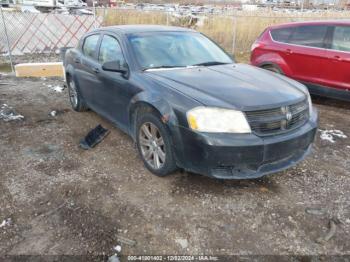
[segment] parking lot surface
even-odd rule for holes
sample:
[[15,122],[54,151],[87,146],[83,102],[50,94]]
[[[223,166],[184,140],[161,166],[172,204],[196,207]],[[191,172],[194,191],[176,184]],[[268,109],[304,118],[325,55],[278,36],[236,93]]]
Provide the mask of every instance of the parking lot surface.
[[[121,245],[123,255],[158,254],[270,255],[277,254],[309,255],[326,254],[350,254],[350,103],[314,97],[315,105],[319,111],[320,127],[312,154],[303,162],[291,169],[256,180],[222,181],[180,171],[164,178],[156,177],[145,169],[130,138],[92,111],[81,113],[74,112],[69,106],[67,89],[59,92],[64,83],[59,79],[18,79],[6,77],[1,80],[0,91],[0,105],[6,104],[24,116],[23,120],[6,121],[0,120],[0,221],[10,218],[12,222],[0,227],[0,254],[74,254],[112,254],[114,245]],[[78,147],[79,141],[88,131],[99,123],[111,130],[110,135],[92,150],[84,151]],[[329,240],[321,240],[329,231],[330,220],[336,227],[336,231]],[[54,110],[58,113],[54,116],[49,114]],[[131,240],[127,243],[120,238]]]

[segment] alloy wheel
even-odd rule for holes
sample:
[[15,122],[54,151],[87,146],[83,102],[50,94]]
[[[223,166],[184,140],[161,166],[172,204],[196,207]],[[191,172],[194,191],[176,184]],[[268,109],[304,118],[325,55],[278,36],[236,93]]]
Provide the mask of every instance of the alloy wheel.
[[77,90],[75,84],[73,80],[72,79],[69,83],[69,93],[70,101],[73,106],[73,107],[77,107],[78,103],[78,95]]
[[161,169],[164,165],[166,157],[164,140],[158,128],[154,124],[150,122],[146,122],[140,127],[139,134],[139,142],[142,156],[149,166],[150,166],[154,169]]

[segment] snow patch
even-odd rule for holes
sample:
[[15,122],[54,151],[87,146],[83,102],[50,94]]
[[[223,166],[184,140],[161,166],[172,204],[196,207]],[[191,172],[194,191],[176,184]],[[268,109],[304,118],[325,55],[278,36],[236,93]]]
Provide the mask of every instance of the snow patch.
[[340,130],[333,129],[331,130],[323,130],[319,129],[319,130],[321,133],[320,137],[323,141],[324,140],[331,142],[331,143],[335,143],[335,138],[342,138],[344,139],[348,137]]

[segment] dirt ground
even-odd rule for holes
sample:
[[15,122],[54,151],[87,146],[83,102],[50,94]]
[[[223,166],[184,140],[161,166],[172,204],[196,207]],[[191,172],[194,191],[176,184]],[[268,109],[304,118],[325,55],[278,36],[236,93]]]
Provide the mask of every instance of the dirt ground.
[[[131,139],[119,130],[93,112],[76,113],[70,107],[66,88],[60,93],[53,90],[56,85],[63,86],[63,81],[59,79],[17,79],[7,76],[0,79],[0,104],[7,104],[24,116],[24,120],[7,122],[0,120],[0,224],[4,219],[11,218],[9,225],[0,226],[0,256],[24,254],[67,255],[112,255],[113,247],[120,244],[122,255],[208,254],[213,255],[350,255],[350,138],[335,137],[335,143],[321,139],[318,133],[312,154],[303,162],[291,169],[256,180],[222,181],[180,171],[167,177],[161,178],[154,176],[144,168]],[[350,136],[350,103],[315,97],[314,101],[320,116],[320,130],[338,129]],[[112,131],[109,136],[93,150],[84,151],[78,147],[79,140],[92,128],[100,123]],[[336,231],[330,240],[318,243],[317,239],[328,234],[330,220],[335,221]],[[54,117],[48,114],[53,110],[59,110],[59,114]],[[120,237],[135,241],[136,243],[125,243]]]

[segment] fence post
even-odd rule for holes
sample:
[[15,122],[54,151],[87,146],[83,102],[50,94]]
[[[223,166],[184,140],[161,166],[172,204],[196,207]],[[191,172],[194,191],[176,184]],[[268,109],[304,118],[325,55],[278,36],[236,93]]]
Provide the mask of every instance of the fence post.
[[235,45],[236,41],[237,25],[237,18],[234,14],[233,17],[233,32],[232,47],[232,55],[236,54],[235,53]]
[[11,67],[12,73],[14,73],[15,72],[13,64],[12,56],[11,51],[9,39],[6,26],[5,20],[3,12],[2,6],[0,6],[2,20],[3,26],[4,24],[4,29],[7,45],[9,56]]
[[96,29],[97,28],[96,23],[96,11],[95,4],[95,0],[92,1],[93,6],[93,10],[94,24],[94,28]]

